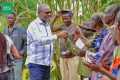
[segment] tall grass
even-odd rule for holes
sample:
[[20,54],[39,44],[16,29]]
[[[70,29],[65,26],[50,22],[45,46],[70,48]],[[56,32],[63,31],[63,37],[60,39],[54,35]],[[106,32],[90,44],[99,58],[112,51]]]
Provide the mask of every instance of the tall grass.
[[[16,12],[18,16],[17,17],[17,24],[18,24],[22,26],[27,29],[28,26],[30,22],[36,18],[36,4],[39,3],[39,4],[44,3],[48,4],[51,8],[53,12],[53,16],[56,12],[56,11],[65,9],[69,9],[73,10],[74,15],[73,18],[74,22],[78,24],[79,24],[86,20],[90,18],[91,15],[95,12],[99,11],[103,12],[106,7],[107,6],[111,4],[118,3],[116,4],[120,4],[120,0],[4,0],[0,0],[0,2],[3,1],[2,2],[6,1],[7,2],[12,1],[14,11]],[[59,39],[55,44],[54,52],[53,57],[52,65],[51,70],[51,80],[61,80],[61,77],[59,67],[59,55],[60,51],[59,53],[60,46],[58,45],[59,41]],[[0,27],[0,31],[2,31],[6,25],[6,23],[5,16],[0,16],[0,22],[2,25]],[[82,8],[82,13],[80,14],[83,14],[79,16],[79,9]],[[61,22],[61,20],[58,20],[56,23],[56,25],[60,24]],[[23,71],[27,71],[26,69]],[[26,80],[28,79],[23,79]]]

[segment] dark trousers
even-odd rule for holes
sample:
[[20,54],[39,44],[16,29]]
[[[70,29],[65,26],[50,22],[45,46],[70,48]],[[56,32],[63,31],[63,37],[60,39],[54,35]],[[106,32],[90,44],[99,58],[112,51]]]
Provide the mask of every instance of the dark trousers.
[[30,80],[50,80],[50,66],[41,65],[30,63],[29,62],[28,67],[30,75]]

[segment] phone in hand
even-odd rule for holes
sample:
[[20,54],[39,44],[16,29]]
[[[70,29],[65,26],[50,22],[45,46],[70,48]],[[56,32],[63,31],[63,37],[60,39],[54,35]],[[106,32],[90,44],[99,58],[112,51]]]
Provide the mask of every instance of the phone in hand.
[[86,51],[85,60],[86,62],[91,63],[97,63],[95,62],[99,61],[100,57],[100,55],[96,55],[95,53],[88,51]]

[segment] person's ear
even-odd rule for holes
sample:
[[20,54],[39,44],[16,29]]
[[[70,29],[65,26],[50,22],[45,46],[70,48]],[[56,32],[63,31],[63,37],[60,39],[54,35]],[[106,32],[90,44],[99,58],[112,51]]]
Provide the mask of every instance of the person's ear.
[[112,19],[114,18],[114,13],[112,12],[109,17]]
[[110,13],[110,17],[112,20],[115,16],[115,13],[117,9],[117,7],[115,7]]

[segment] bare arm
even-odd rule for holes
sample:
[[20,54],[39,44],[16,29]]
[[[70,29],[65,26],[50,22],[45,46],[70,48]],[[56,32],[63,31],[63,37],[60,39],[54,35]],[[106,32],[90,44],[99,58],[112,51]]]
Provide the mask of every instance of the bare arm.
[[85,57],[86,53],[86,51],[82,49],[77,49],[76,52],[77,56],[84,57]]
[[13,45],[11,45],[11,52],[14,58],[17,59],[20,57],[20,56],[15,46]]
[[113,74],[107,70],[103,68],[101,64],[99,63],[94,64],[92,63],[83,62],[84,64],[85,65],[89,68],[93,70],[94,71],[99,72],[109,77],[110,79],[115,80],[116,80],[116,75]]
[[80,29],[76,29],[79,30],[79,38],[82,40],[86,47],[91,48],[91,42],[89,42],[89,40],[83,36],[83,35],[80,31]]
[[80,38],[85,45],[86,47],[91,48],[91,41],[90,43],[88,39],[84,37],[79,28],[78,26],[76,30],[72,35],[72,40],[75,41],[76,41]]
[[50,24],[50,25],[52,32],[55,32],[61,30],[59,27],[55,27],[54,24],[55,22],[61,14],[61,12],[57,12],[57,13],[53,19],[52,20]]
[[110,79],[115,80],[116,80],[116,75],[113,74],[108,71],[102,67],[100,71],[102,73],[109,77]]
[[87,48],[91,48],[91,42],[89,42],[85,37],[83,38],[82,39],[83,42]]

